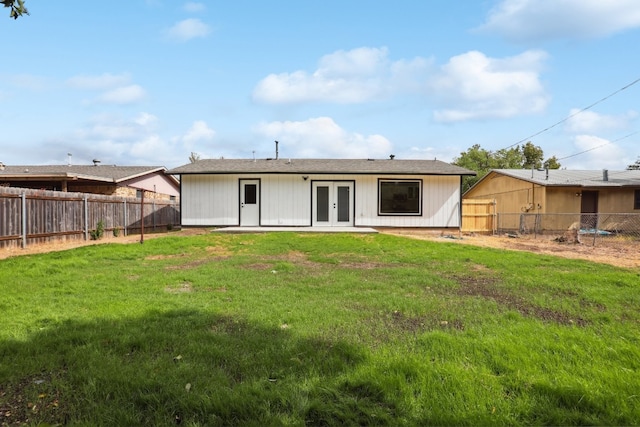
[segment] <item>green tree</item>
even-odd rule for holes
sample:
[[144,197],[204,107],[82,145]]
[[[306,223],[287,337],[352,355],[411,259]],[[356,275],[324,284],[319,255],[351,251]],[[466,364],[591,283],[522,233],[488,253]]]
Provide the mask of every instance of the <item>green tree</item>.
[[4,5],[5,8],[10,8],[10,18],[16,19],[21,16],[26,15],[30,15],[24,4],[24,0],[0,0],[0,3]]
[[533,168],[538,169],[542,167],[543,163],[544,156],[543,151],[540,147],[535,145],[529,141],[522,148],[522,153],[524,157],[524,161],[521,168],[525,169],[529,169]]
[[636,161],[632,164],[627,166],[626,170],[640,170],[640,157],[638,157]]
[[556,156],[553,156],[544,161],[543,166],[546,169],[559,169],[561,166]]
[[455,158],[452,163],[459,166],[475,171],[478,174],[474,177],[465,177],[463,180],[463,191],[467,190],[488,173],[492,169],[526,169],[546,167],[550,169],[559,169],[561,165],[555,155],[543,162],[544,156],[543,150],[539,146],[535,146],[532,142],[528,142],[521,146],[519,145],[515,147],[504,149],[493,152],[482,148],[479,144],[475,144],[465,152],[461,153],[459,157]]

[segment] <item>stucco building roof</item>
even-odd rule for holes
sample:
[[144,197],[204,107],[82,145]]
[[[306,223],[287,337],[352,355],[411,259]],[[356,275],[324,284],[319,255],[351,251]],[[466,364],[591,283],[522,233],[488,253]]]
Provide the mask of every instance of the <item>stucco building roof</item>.
[[[640,170],[574,170],[556,169],[542,170],[520,169],[496,169],[491,171],[496,173],[530,182],[544,186],[568,186],[591,187],[609,187],[640,186]],[[478,185],[482,180],[475,184]],[[489,173],[486,178],[489,178]]]

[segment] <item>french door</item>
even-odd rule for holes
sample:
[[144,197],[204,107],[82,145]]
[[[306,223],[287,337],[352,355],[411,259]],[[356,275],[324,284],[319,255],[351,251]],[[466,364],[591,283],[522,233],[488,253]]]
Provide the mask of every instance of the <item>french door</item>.
[[312,185],[312,226],[354,226],[353,215],[354,210],[353,205],[354,183],[351,181],[315,181]]

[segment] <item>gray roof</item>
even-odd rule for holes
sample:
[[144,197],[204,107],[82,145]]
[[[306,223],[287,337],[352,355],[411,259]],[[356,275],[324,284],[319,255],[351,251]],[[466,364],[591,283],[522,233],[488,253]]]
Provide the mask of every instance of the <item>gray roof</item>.
[[609,187],[640,186],[640,170],[575,170],[557,169],[543,170],[519,169],[495,169],[494,172],[523,180],[544,186],[568,186],[591,187]]
[[243,173],[282,174],[312,173],[317,174],[379,174],[412,175],[477,175],[473,171],[444,162],[436,160],[409,160],[387,159],[381,160],[365,159],[246,159],[204,159],[169,170],[168,174],[180,175],[185,174],[220,174]]
[[160,171],[163,172],[167,169],[162,166],[137,166],[93,165],[38,165],[16,166],[5,165],[4,168],[0,167],[0,180],[5,179],[20,179],[29,180],[40,179],[44,180],[59,179],[78,179],[107,182],[117,183]]

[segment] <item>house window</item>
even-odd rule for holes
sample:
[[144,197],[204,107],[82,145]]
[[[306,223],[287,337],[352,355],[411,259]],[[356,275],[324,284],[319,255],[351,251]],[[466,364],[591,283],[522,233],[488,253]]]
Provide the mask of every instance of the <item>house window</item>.
[[634,209],[639,210],[640,210],[640,189],[636,189],[634,195]]
[[422,199],[422,180],[391,180],[381,179],[378,181],[379,187],[379,215],[421,215]]
[[142,191],[144,190],[137,189],[136,192],[136,198],[142,198],[143,194]]

